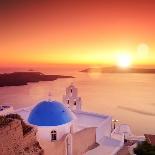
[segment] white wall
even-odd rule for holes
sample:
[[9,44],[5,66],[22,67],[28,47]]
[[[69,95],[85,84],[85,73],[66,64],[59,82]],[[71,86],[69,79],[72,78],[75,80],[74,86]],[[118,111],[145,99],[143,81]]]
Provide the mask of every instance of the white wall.
[[111,129],[112,117],[109,116],[104,122],[103,120],[103,123],[99,126],[96,128],[96,141],[99,142],[99,140],[103,138],[105,136],[106,136],[110,137],[111,133]]
[[67,123],[63,125],[57,126],[37,126],[38,131],[37,133],[38,137],[40,137],[49,141],[51,141],[51,131],[54,130],[57,132],[57,140],[60,140],[65,134],[70,133],[70,129],[72,122],[68,123]]

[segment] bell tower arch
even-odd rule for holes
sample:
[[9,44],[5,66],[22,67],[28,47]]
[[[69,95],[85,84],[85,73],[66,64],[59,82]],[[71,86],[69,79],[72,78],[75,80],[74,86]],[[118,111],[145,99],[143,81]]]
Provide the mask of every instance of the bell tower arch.
[[80,111],[81,109],[81,97],[78,97],[78,90],[73,84],[72,82],[66,89],[66,93],[63,97],[63,103],[67,105],[67,107],[71,109],[71,110],[75,110]]

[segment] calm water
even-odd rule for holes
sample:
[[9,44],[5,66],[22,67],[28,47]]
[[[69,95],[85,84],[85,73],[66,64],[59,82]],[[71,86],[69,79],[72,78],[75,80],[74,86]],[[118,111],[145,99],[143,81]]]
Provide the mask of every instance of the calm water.
[[13,105],[16,108],[24,107],[32,105],[38,103],[39,101],[47,99],[49,91],[52,93],[53,100],[57,100],[62,101],[62,96],[65,92],[65,88],[73,81],[79,90],[79,94],[82,98],[82,108],[87,111],[92,111],[112,115],[114,118],[119,120],[119,122],[129,124],[133,132],[139,135],[146,133],[150,133],[155,134],[155,75],[151,74],[94,74],[80,73],[74,70],[65,71],[59,70],[56,71],[52,70],[45,70],[41,72],[52,74],[72,75],[77,78],[71,79],[59,79],[55,81],[48,82],[30,83],[26,86],[10,87],[0,87],[0,104],[4,104],[4,103]]

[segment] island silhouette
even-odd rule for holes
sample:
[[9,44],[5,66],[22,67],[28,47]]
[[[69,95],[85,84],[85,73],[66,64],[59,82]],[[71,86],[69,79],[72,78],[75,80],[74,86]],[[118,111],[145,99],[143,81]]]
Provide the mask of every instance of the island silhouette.
[[49,81],[52,81],[57,79],[60,78],[75,78],[71,76],[55,75],[46,75],[40,72],[14,72],[12,73],[8,73],[0,74],[0,87],[9,86],[17,86],[26,85],[30,82]]
[[155,74],[155,69],[153,68],[122,68],[115,66],[111,67],[107,67],[99,68],[89,68],[79,71],[82,72],[88,73],[90,72],[94,72],[109,73],[144,73],[151,74]]

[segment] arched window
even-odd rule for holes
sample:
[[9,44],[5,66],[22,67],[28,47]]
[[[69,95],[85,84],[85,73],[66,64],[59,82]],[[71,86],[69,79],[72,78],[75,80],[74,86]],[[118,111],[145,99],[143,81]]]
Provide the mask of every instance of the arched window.
[[57,140],[57,137],[56,132],[57,131],[53,130],[51,132],[51,141],[53,141]]
[[76,101],[74,101],[74,105],[76,105]]
[[72,90],[71,88],[71,92],[72,94]]
[[67,100],[68,105],[69,104],[69,100]]

